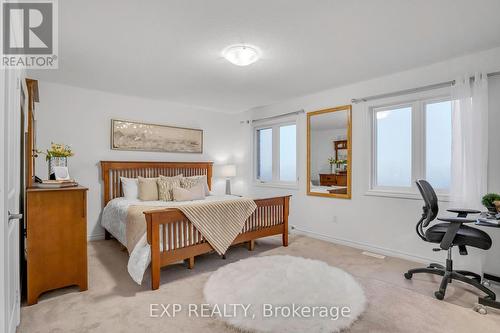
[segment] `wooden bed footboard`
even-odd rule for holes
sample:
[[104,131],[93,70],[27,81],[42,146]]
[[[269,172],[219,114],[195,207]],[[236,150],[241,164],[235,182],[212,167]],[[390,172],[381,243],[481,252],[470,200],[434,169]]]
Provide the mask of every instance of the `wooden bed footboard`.
[[[193,268],[195,256],[214,251],[211,246],[189,220],[180,210],[173,208],[144,212],[147,224],[147,240],[151,247],[151,286],[153,290],[158,289],[160,282],[160,268],[184,259],[187,263],[188,268]],[[283,196],[271,198],[255,200],[257,207],[253,214],[248,218],[241,232],[233,242],[233,245],[248,242],[248,250],[253,250],[255,239],[281,234],[283,247],[288,245],[288,221],[290,196]]]

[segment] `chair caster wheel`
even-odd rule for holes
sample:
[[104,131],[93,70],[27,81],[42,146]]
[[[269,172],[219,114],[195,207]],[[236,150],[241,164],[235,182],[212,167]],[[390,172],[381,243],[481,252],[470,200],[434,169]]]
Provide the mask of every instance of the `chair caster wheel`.
[[444,293],[440,292],[441,291],[436,291],[434,294],[436,299],[441,300],[445,299],[444,298]]
[[408,272],[406,272],[405,274],[404,272],[404,277],[409,280],[410,279],[411,279],[413,274]]
[[487,308],[480,304],[476,304],[473,308],[474,311],[480,314],[485,315],[487,314]]

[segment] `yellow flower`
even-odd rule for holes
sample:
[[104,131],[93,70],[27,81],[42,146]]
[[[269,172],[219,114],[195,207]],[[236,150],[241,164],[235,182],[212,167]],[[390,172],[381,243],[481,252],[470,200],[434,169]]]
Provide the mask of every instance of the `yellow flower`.
[[62,144],[54,143],[52,142],[50,147],[47,151],[46,156],[47,154],[47,159],[53,157],[69,157],[74,155],[72,151],[70,146]]

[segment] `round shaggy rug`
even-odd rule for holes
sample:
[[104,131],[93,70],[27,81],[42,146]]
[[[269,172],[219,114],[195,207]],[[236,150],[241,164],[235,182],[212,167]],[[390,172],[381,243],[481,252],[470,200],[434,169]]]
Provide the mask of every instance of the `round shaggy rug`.
[[243,331],[256,332],[337,332],[350,326],[365,309],[366,301],[363,290],[351,275],[340,269],[331,266],[321,261],[298,257],[277,255],[249,258],[222,267],[212,274],[206,283],[204,289],[205,300],[211,305],[214,316]]

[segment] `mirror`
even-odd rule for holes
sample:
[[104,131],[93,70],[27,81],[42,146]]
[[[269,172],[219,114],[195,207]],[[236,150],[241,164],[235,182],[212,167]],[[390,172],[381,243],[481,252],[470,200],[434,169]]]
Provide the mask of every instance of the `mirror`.
[[308,195],[351,199],[351,134],[352,130],[351,123],[351,105],[347,105],[334,108],[307,113],[307,137],[308,141],[307,154],[308,169],[307,190]]

